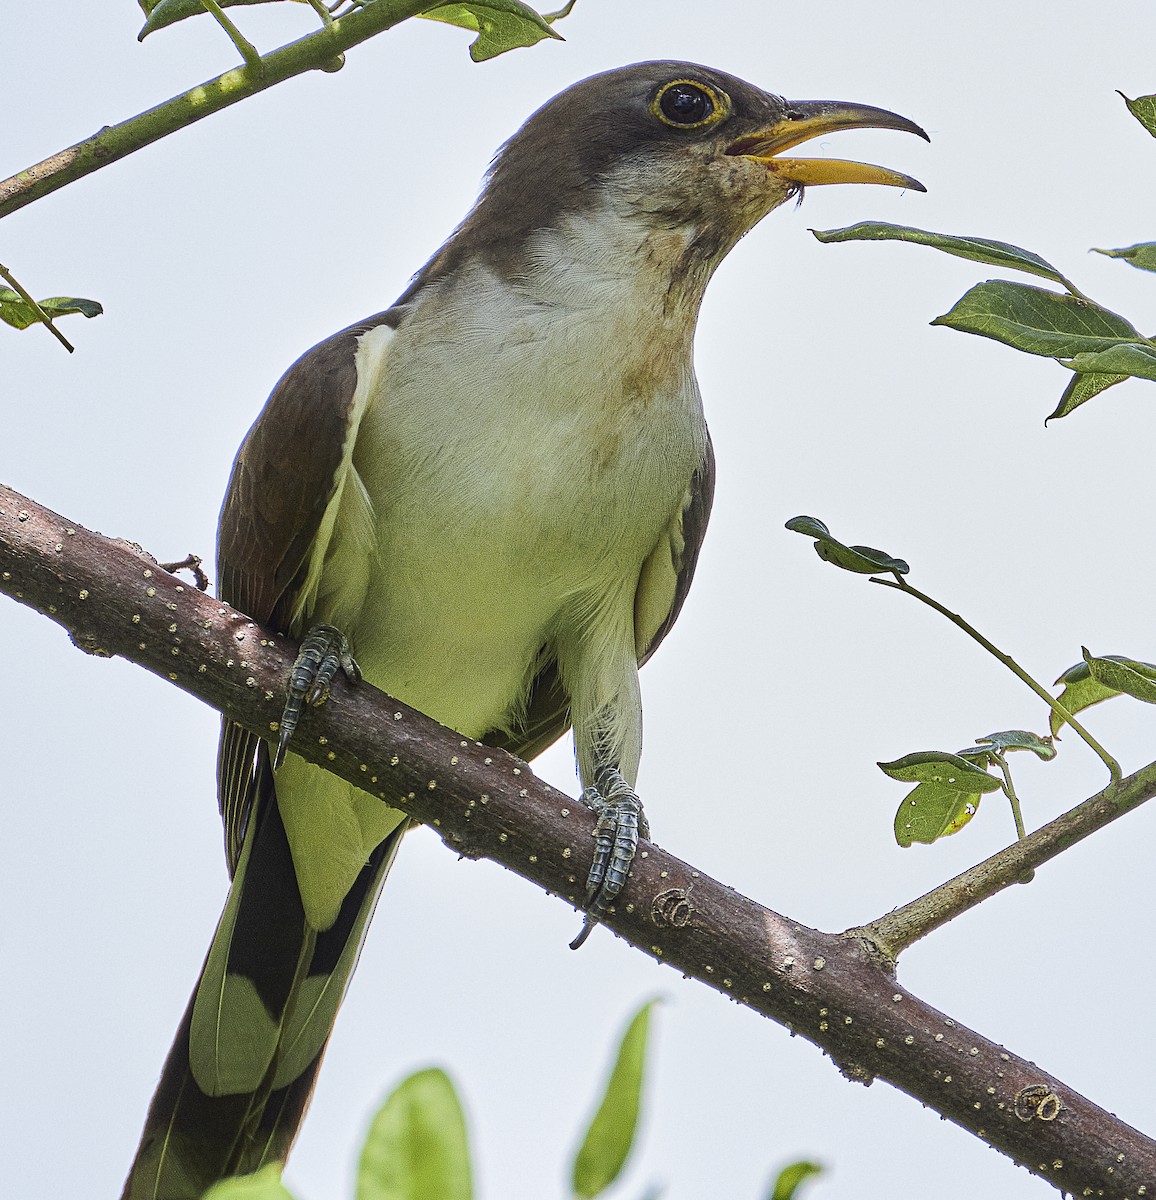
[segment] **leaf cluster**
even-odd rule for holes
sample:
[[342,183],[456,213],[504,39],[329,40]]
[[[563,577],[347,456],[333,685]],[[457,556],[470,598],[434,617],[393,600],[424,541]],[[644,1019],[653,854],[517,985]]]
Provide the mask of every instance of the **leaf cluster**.
[[[954,256],[1043,278],[1066,289],[1062,292],[1006,280],[989,280],[973,286],[951,309],[930,323],[997,340],[1025,353],[1053,358],[1073,374],[1049,420],[1065,417],[1093,397],[1130,377],[1156,382],[1156,338],[1143,336],[1129,320],[1089,298],[1047,260],[1030,250],[990,238],[945,234],[881,222],[867,222],[841,229],[811,231],[820,242],[873,241],[899,241],[928,246]],[[1156,271],[1156,241],[1097,251],[1146,271]],[[1124,97],[1128,110],[1156,137],[1156,94],[1132,100]]]
[[[983,794],[1001,790],[1006,794],[1018,819],[1018,803],[1012,787],[1005,755],[1010,750],[1030,750],[1046,762],[1058,753],[1051,739],[1024,730],[1009,730],[990,734],[978,739],[977,744],[954,753],[935,751],[913,752],[891,762],[881,762],[877,765],[889,777],[901,782],[911,782],[917,785],[905,798],[895,815],[894,832],[897,844],[906,848],[917,842],[928,844],[957,832],[976,814]],[[999,768],[1002,778],[989,774],[989,768]]]
[[[561,38],[552,28],[552,22],[568,14],[572,3],[559,13],[543,15],[520,0],[463,0],[430,8],[418,16],[467,29],[477,35],[470,48],[471,59],[479,63],[515,48],[529,47],[546,38]],[[277,3],[304,3],[315,9],[324,20],[342,8],[346,0],[327,8],[321,0],[216,0],[210,5],[201,0],[137,0],[147,19],[138,36],[142,40],[151,33],[194,16],[217,15],[213,10],[242,5]],[[348,0],[348,8],[362,7],[374,0]]]
[[1050,734],[1045,736],[1018,729],[995,732],[976,739],[976,744],[953,753],[939,750],[917,751],[878,765],[891,779],[916,785],[901,803],[894,819],[894,835],[899,845],[930,844],[963,828],[975,815],[983,795],[1002,789],[1010,804],[1019,838],[1025,837],[1025,829],[1006,754],[1026,749],[1045,762],[1057,757],[1055,742],[1063,725],[1068,724],[1103,760],[1114,780],[1121,776],[1116,762],[1076,720],[1073,714],[1120,693],[1156,704],[1156,665],[1118,656],[1098,658],[1083,650],[1084,661],[1064,672],[1056,682],[1063,690],[1055,698],[1009,656],[1001,652],[962,617],[914,587],[903,577],[911,573],[908,562],[867,546],[850,546],[835,539],[824,522],[811,516],[798,516],[785,523],[787,529],[813,538],[819,558],[851,573],[871,575],[871,581],[904,592],[948,618],[1027,684],[1050,708]]

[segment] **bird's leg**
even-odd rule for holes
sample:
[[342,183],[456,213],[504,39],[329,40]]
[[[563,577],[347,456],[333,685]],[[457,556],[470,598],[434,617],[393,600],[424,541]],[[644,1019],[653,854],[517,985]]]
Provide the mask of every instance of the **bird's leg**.
[[580,946],[623,889],[636,852],[639,837],[649,838],[649,828],[638,795],[615,766],[603,766],[596,771],[593,784],[585,788],[581,800],[597,814],[594,852],[586,886],[586,916],[581,931],[570,945],[573,950]]
[[325,701],[331,683],[340,669],[351,683],[360,682],[361,672],[352,655],[348,640],[341,631],[331,625],[318,625],[311,628],[302,641],[291,673],[286,702],[279,725],[279,737],[273,765],[275,770],[282,764],[288,744],[298,724],[303,704],[319,705]]

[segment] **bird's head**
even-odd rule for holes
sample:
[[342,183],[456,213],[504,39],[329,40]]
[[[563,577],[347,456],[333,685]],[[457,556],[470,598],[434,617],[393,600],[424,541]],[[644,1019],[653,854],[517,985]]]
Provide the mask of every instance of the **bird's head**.
[[405,301],[417,287],[453,272],[463,261],[479,257],[505,278],[517,278],[533,267],[535,248],[555,230],[570,228],[595,258],[652,253],[682,299],[695,302],[716,266],[740,238],[768,213],[809,186],[838,183],[870,183],[925,190],[917,180],[887,168],[843,160],[786,157],[784,153],[805,141],[840,130],[881,127],[928,136],[912,121],[883,109],[847,102],[786,100],[721,71],[686,62],[658,61],[631,65],[584,79],[545,103],[498,152],[477,205],[402,297]]
[[724,72],[685,62],[661,61],[637,64],[599,74],[570,87],[540,108],[498,152],[475,214],[491,236],[504,229],[509,244],[519,244],[536,229],[549,228],[567,216],[603,205],[633,215],[658,229],[691,228],[707,256],[716,262],[767,213],[808,186],[839,183],[870,183],[925,190],[917,180],[888,168],[835,159],[785,157],[785,152],[810,139],[841,130],[861,128],[893,129],[928,137],[919,126],[893,112],[860,104],[826,101],[788,101]]

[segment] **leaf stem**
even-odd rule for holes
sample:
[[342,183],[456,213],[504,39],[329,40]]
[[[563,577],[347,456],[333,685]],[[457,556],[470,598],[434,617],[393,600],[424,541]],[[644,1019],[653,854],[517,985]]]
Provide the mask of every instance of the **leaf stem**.
[[554,12],[541,14],[544,19],[549,25],[568,16],[576,4],[577,0],[570,0],[560,9]]
[[1017,832],[1017,839],[1022,840],[1026,835],[1020,804],[1016,794],[1006,758],[1003,754],[992,751],[991,756],[999,766],[1003,777],[1003,789],[1009,800]]
[[200,0],[203,7],[218,23],[224,30],[248,66],[259,69],[261,64],[261,55],[254,45],[247,40],[237,27],[221,8],[217,0]]
[[1000,650],[964,619],[907,582],[896,573],[894,579],[871,577],[871,582],[909,594],[943,615],[995,657],[1044,701],[1096,754],[1106,766],[1113,782],[1118,782],[1122,776],[1121,768],[1117,762],[1075,718],[1041,685],[1032,677],[1009,655]]
[[334,19],[333,12],[327,4],[322,0],[306,0],[306,3],[316,11],[322,22],[325,27],[332,27]]
[[1075,286],[1072,282],[1062,275],[1057,277],[1069,293],[1076,298],[1091,304],[1097,303]]
[[44,324],[69,353],[73,353],[75,348],[55,326],[50,315],[40,305],[10,273],[6,267],[0,264],[0,277],[31,307],[38,318],[40,323]]

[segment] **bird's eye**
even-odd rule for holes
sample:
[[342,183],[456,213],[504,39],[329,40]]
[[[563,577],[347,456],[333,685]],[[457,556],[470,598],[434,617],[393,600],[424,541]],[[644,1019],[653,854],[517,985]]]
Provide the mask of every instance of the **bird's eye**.
[[687,80],[677,80],[667,84],[658,92],[652,105],[652,111],[664,124],[686,130],[712,124],[727,113],[726,99],[704,85]]
[[659,103],[662,114],[673,124],[685,126],[699,124],[712,114],[713,108],[711,98],[701,88],[689,83],[676,83],[666,88],[662,94]]

